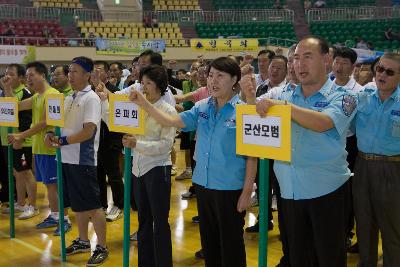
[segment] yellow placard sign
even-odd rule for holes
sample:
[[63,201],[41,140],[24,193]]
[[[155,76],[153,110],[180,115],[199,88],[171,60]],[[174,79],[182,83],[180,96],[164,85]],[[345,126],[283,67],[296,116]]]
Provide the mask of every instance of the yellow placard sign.
[[236,105],[236,153],[238,154],[262,158],[286,161],[291,161],[291,110],[289,105],[278,105],[271,107],[266,117],[263,118],[259,116],[254,105]]
[[45,96],[46,118],[46,124],[49,125],[53,126],[64,127],[65,114],[64,113],[64,95],[60,93],[61,94],[48,94]]
[[209,51],[228,52],[253,51],[257,51],[259,46],[258,43],[258,39],[190,39],[191,48],[196,51]]
[[128,95],[124,94],[109,94],[109,127],[110,131],[125,133],[129,134],[144,135],[145,131],[145,116],[144,111],[139,106],[132,102],[128,99]]
[[14,127],[18,127],[19,125],[18,112],[18,101],[16,97],[0,97],[0,126]]

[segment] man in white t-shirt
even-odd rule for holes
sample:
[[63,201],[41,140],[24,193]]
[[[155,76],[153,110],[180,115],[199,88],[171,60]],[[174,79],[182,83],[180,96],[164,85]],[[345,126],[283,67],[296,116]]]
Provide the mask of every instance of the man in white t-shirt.
[[100,199],[99,186],[97,180],[97,152],[99,144],[99,137],[101,117],[101,111],[100,100],[97,94],[91,89],[91,85],[89,84],[90,74],[93,69],[93,63],[91,59],[84,57],[78,57],[73,59],[69,73],[69,80],[75,94],[66,97],[64,105],[65,111],[65,126],[62,128],[61,137],[55,137],[53,132],[46,135],[46,145],[51,146],[60,147],[62,158],[62,166],[64,182],[64,206],[72,208],[76,215],[79,235],[66,250],[67,255],[91,251],[90,241],[88,235],[88,226],[89,220],[93,223],[97,239],[97,245],[95,250],[87,263],[88,266],[97,266],[104,262],[108,257],[108,250],[106,246],[106,222]]

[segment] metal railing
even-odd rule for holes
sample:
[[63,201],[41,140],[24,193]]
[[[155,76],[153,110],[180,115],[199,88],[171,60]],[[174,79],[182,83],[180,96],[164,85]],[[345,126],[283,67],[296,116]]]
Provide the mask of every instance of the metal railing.
[[61,9],[55,8],[45,8],[27,7],[23,7],[15,5],[0,5],[0,19],[21,19],[44,20],[60,20]]
[[370,7],[346,8],[318,9],[314,9],[308,10],[307,14],[308,22],[319,21],[342,20],[350,20],[373,19],[383,19],[400,18],[400,6],[384,7],[377,7],[372,6]]
[[230,10],[208,11],[194,11],[194,21],[197,22],[254,22],[258,21],[262,22],[271,21],[282,21],[293,22],[294,18],[294,11],[292,10],[264,9],[266,10]]
[[256,10],[231,10],[209,11],[191,11],[187,10],[175,11],[140,11],[134,12],[108,11],[104,11],[85,9],[75,9],[74,14],[75,18],[84,21],[99,21],[103,18],[113,18],[112,21],[141,21],[142,18],[153,18],[160,22],[192,23],[203,22],[235,22],[258,21],[287,21],[292,22],[294,19],[294,12],[291,10],[278,10],[274,9]]

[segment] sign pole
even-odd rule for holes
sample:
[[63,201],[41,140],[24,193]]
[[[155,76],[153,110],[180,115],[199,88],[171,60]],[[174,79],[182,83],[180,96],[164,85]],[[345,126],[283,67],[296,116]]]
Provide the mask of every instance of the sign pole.
[[[8,144],[8,169],[9,189],[9,204],[10,214],[9,212],[10,218],[10,228],[9,230],[10,234],[10,238],[15,238],[15,221],[14,212],[15,214],[14,205],[14,192],[15,184],[14,186],[13,165],[13,146],[12,144]],[[14,132],[13,131],[12,127],[8,127],[8,134],[12,134]]]
[[259,267],[267,267],[267,260],[268,254],[267,256],[268,232],[267,224],[268,216],[268,203],[269,181],[269,159],[260,159],[259,174],[259,183],[260,187],[259,192],[260,192],[259,201],[259,222],[260,226],[259,231]]
[[131,155],[131,149],[125,147],[124,150],[125,153],[124,158],[124,228],[123,251],[123,267],[129,267],[129,259],[130,239],[130,206],[131,184],[131,172],[132,174],[131,165],[132,160]]
[[[61,245],[60,243],[61,249],[61,260],[62,262],[66,262],[66,257],[65,238],[64,217],[64,210],[63,189],[62,164],[61,152],[60,148],[56,148],[57,168],[57,179],[58,197],[59,217],[60,239]],[[55,128],[56,134],[56,136],[60,137],[61,135],[61,131],[60,127],[56,126]]]

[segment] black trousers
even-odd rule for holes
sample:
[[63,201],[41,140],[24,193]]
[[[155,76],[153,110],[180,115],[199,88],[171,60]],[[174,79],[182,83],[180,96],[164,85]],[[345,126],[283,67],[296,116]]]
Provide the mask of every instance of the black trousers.
[[287,224],[286,219],[283,213],[282,202],[283,200],[281,196],[280,187],[278,182],[276,178],[273,182],[273,186],[277,201],[278,217],[279,224],[280,240],[282,244],[282,249],[283,255],[280,261],[281,264],[285,266],[290,266],[289,245],[289,243],[287,233]]
[[[355,224],[355,219],[353,203],[352,188],[352,182],[353,178],[351,176],[348,182],[348,192],[346,200],[347,223],[347,237],[352,238],[354,234],[353,231]],[[347,163],[348,161],[350,171],[354,173],[354,169],[357,156],[358,152],[356,135],[355,135],[348,137],[346,141],[346,151],[348,152],[347,159]]]
[[[191,166],[192,173],[193,175],[194,171],[196,165],[196,162],[193,157],[194,157],[196,142],[196,140],[191,140],[190,143],[190,150]],[[194,194],[195,194],[195,187],[192,181],[192,184],[189,189],[188,191]]]
[[172,247],[170,226],[168,220],[170,207],[171,187],[171,166],[160,166],[154,168],[139,178],[134,176],[132,182],[132,191],[134,192],[138,210],[138,219],[139,223],[138,238],[138,266],[143,267],[172,267]]
[[243,237],[243,232],[245,212],[238,213],[237,208],[237,203],[242,190],[215,190],[207,189],[202,186],[195,184],[197,199],[197,203],[200,219],[200,230],[201,242],[205,258],[205,267],[246,267],[246,255]]
[[119,209],[123,209],[124,205],[124,186],[122,178],[122,174],[119,165],[119,158],[120,150],[112,149],[105,145],[99,148],[98,155],[98,161],[97,172],[100,191],[100,195],[101,201],[103,208],[107,208],[108,204],[107,199],[107,184],[106,177],[108,177],[108,183],[111,188],[114,205],[118,207]]
[[[9,188],[8,171],[8,167],[7,163],[8,161],[6,157],[7,155],[3,153],[3,148],[4,147],[0,146],[0,182],[1,186],[0,191],[0,201],[4,203],[5,202],[9,202]],[[16,191],[15,182],[14,185],[14,197],[16,200],[17,193],[16,195]],[[6,149],[8,148],[4,146],[5,150]]]
[[345,184],[331,193],[317,198],[304,200],[294,200],[282,199],[282,205],[287,231],[289,246],[290,266],[295,267],[346,267],[346,249],[345,226],[346,221],[345,208],[345,199],[348,186],[349,185]]
[[359,267],[376,267],[378,258],[379,230],[382,238],[383,260],[384,267],[398,267],[400,264],[400,168],[400,162],[391,162],[367,160],[358,157],[356,163],[354,180],[353,181],[353,196],[357,227],[357,238],[360,252]]

